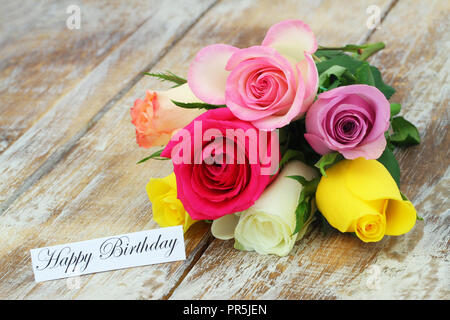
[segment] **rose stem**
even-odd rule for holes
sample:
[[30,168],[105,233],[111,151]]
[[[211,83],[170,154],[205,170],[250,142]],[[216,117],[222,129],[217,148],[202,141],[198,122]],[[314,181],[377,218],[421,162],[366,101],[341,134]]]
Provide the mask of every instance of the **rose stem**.
[[319,46],[318,50],[337,50],[346,52],[350,52],[354,53],[356,57],[360,60],[366,60],[372,55],[382,49],[385,48],[385,44],[382,42],[378,42],[376,43],[371,44],[355,45],[349,45],[342,47],[327,47]]

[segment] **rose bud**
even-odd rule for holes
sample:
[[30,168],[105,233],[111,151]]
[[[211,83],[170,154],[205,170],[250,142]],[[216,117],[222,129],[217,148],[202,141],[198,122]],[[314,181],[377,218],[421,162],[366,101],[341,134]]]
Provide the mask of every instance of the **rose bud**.
[[386,235],[400,235],[409,232],[416,223],[416,210],[410,201],[404,200],[393,178],[384,166],[376,160],[367,160],[363,158],[358,158],[354,160],[343,160],[326,170],[326,176],[321,177],[316,193],[316,203],[319,210],[332,226],[342,232],[355,232],[358,237],[365,242],[374,242],[379,241]]
[[153,146],[164,145],[169,141],[173,133],[178,129],[182,128],[203,112],[203,110],[195,109],[184,109],[175,105],[171,100],[187,103],[199,101],[190,90],[188,85],[186,84],[173,88],[166,91],[156,92],[147,91],[145,100],[137,99],[130,111],[133,123],[135,127],[136,135],[136,140],[139,146],[145,148],[149,148]]

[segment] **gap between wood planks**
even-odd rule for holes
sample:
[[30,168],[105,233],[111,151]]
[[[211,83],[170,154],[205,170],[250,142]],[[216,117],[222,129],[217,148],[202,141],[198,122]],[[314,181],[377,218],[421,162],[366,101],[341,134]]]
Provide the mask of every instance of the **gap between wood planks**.
[[[29,176],[24,181],[10,197],[0,204],[0,216],[11,206],[11,204],[15,201],[41,178],[52,170],[54,166],[60,162],[63,158],[78,142],[103,116],[106,113],[138,82],[144,77],[144,72],[148,72],[152,68],[194,27],[202,17],[212,9],[220,0],[216,0],[199,15],[179,36],[175,38],[171,44],[164,49],[147,65],[116,94],[92,117],[84,127],[73,136],[72,136],[70,140],[59,148],[53,153],[49,157],[44,163]],[[134,31],[135,33],[139,28]]]
[[[144,73],[152,68],[194,27],[213,7],[217,5],[220,0],[216,0],[208,7],[166,48],[161,51],[147,66],[132,79],[103,106],[88,122],[83,128],[79,131],[66,143],[59,148],[37,169],[29,176],[25,180],[13,194],[0,205],[0,215],[4,213],[11,205],[15,201],[41,178],[51,171],[78,142],[112,107],[117,102],[140,80],[144,77]],[[180,283],[181,284],[203,254],[208,248],[214,239],[210,233],[206,239],[191,260],[181,276],[170,290],[162,299],[169,299]],[[391,10],[397,4],[398,0],[391,0],[381,15],[380,20],[380,26]],[[367,32],[358,43],[364,43],[369,40],[376,30],[376,28]]]
[[198,249],[194,256],[191,260],[188,265],[185,269],[182,274],[167,294],[162,297],[161,300],[168,300],[172,296],[174,292],[178,287],[184,280],[201,257],[203,254],[214,240],[215,239],[210,232],[206,235],[206,240],[204,240],[204,244]]

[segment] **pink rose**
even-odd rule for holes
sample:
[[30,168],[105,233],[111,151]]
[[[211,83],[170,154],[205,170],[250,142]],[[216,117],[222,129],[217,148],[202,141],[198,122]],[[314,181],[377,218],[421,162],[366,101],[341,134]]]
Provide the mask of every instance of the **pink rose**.
[[193,92],[199,99],[212,104],[226,104],[233,114],[240,119],[252,122],[255,127],[268,130],[282,127],[305,114],[316,95],[318,86],[318,76],[316,67],[311,55],[317,48],[317,43],[314,35],[308,26],[299,20],[287,20],[270,27],[261,45],[243,49],[223,44],[217,44],[208,46],[199,51],[189,70],[188,83]]
[[141,147],[148,148],[153,146],[166,144],[170,139],[174,131],[183,127],[204,111],[196,109],[185,109],[178,107],[171,102],[171,100],[186,102],[199,102],[189,88],[187,84],[165,91],[157,92],[153,92],[147,91],[145,100],[137,99],[130,111],[132,122],[135,126],[137,144]]
[[376,87],[365,85],[351,85],[336,88],[320,94],[306,115],[306,131],[305,138],[316,152],[323,155],[337,150],[347,159],[354,159],[360,157],[368,159],[376,159],[380,157],[386,146],[385,131],[389,128],[390,104],[383,94]]
[[[275,164],[277,171],[279,158],[278,140],[274,139],[276,133],[258,130],[250,123],[236,118],[227,107],[207,111],[175,134],[160,156],[172,158],[178,189],[178,197],[193,220],[216,219],[222,216],[247,209],[252,206],[275,176],[268,173],[262,174],[262,170]],[[176,161],[178,152],[183,157],[183,161]],[[264,134],[262,139],[260,133]]]

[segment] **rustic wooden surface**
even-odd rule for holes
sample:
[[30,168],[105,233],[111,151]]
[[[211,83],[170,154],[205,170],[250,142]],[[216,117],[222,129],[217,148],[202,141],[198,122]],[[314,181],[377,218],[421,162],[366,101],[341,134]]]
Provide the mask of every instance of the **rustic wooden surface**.
[[[448,117],[449,24],[450,4],[446,1],[379,0],[375,1],[213,1],[134,1],[112,5],[105,1],[80,1],[82,17],[80,30],[68,30],[65,23],[67,6],[74,1],[43,1],[39,7],[34,0],[23,3],[3,1],[0,7],[0,258],[0,299],[93,299],[98,298],[153,299],[259,299],[450,298],[450,271],[448,257],[450,226],[448,193],[450,188]],[[232,248],[232,241],[213,240],[207,224],[198,223],[185,235],[187,261],[107,272],[80,277],[78,287],[66,279],[35,284],[28,249],[39,247],[155,228],[144,186],[150,177],[162,177],[171,172],[170,162],[151,161],[139,166],[133,164],[149,152],[134,145],[134,130],[130,122],[129,109],[135,98],[142,97],[146,88],[161,89],[168,87],[141,74],[145,70],[163,71],[167,69],[186,76],[188,64],[201,47],[214,43],[227,43],[242,47],[259,44],[268,27],[282,19],[300,18],[310,25],[322,46],[371,41],[384,41],[388,47],[370,60],[381,69],[386,81],[398,90],[391,100],[402,103],[404,116],[418,125],[422,138],[422,145],[397,152],[402,170],[402,188],[424,218],[410,233],[401,237],[388,237],[376,244],[365,244],[350,236],[334,232],[324,237],[316,227],[312,229],[288,257],[281,258],[240,252]],[[366,25],[368,5],[378,5],[383,15],[379,29],[369,30]]]

